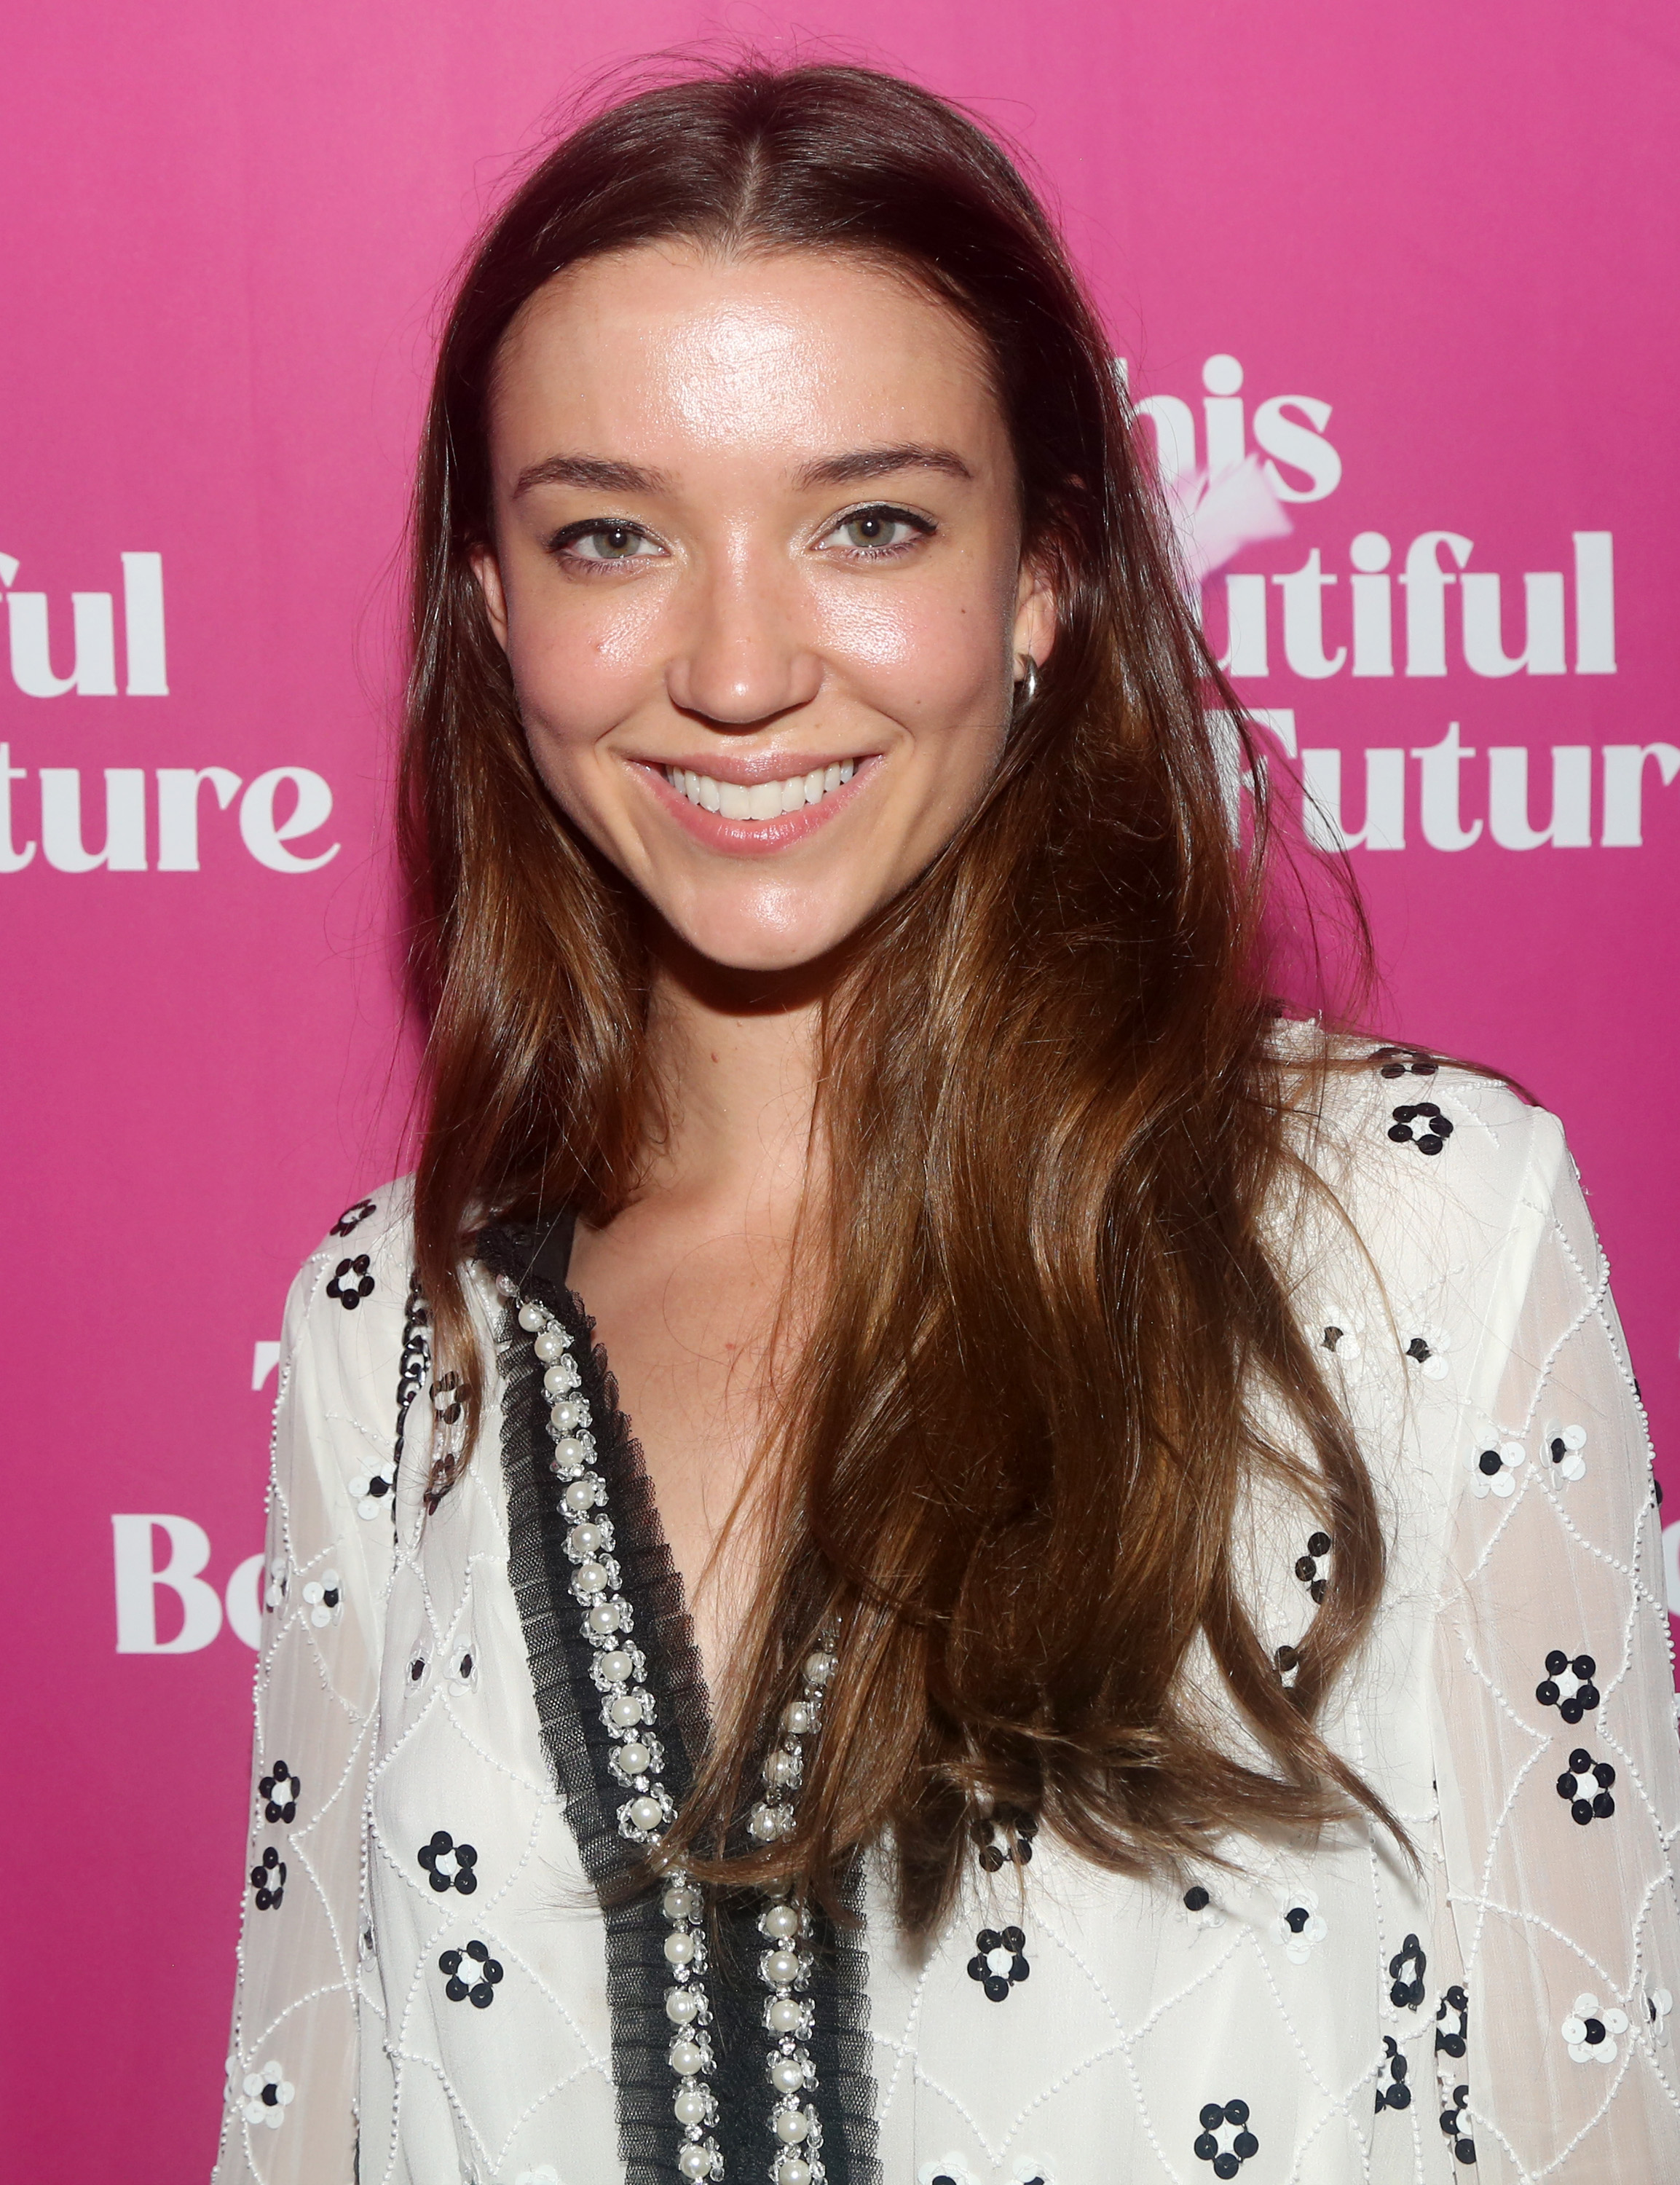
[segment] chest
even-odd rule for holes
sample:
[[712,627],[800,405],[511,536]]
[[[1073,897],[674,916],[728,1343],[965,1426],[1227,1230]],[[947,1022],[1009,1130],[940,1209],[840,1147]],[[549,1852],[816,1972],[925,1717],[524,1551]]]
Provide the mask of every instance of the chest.
[[606,1357],[627,1429],[638,1444],[703,1657],[712,1669],[728,1658],[748,1606],[761,1545],[756,1506],[767,1445],[773,1430],[779,1333],[787,1282],[787,1256],[770,1236],[740,1231],[721,1234],[698,1225],[638,1220],[633,1210],[606,1232],[578,1231],[572,1248],[568,1281],[586,1304]]

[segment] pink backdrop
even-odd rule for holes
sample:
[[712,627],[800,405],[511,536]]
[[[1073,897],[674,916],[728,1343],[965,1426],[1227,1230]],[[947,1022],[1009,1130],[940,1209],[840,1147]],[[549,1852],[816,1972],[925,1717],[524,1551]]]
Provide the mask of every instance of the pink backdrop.
[[[710,32],[844,42],[978,105],[1040,163],[1162,437],[1197,467],[1255,456],[1203,524],[1248,495],[1247,539],[1210,580],[1208,623],[1222,645],[1236,598],[1244,696],[1294,740],[1323,795],[1339,752],[1346,828],[1375,834],[1352,854],[1376,914],[1392,1030],[1500,1063],[1566,1116],[1617,1273],[1620,1301],[1660,1440],[1679,1425],[1674,1085],[1680,729],[1672,718],[1677,202],[1669,162],[1680,49],[1656,0],[1353,8],[1326,0],[1146,8],[1136,0],[846,0],[716,16],[666,0],[629,11],[364,0],[264,10],[171,0],[137,11],[62,0],[12,21],[0,82],[6,159],[0,718],[11,806],[4,865],[11,1562],[25,1623],[9,1673],[8,2166],[14,2176],[170,2185],[204,2174],[216,2132],[242,1862],[254,1555],[260,1545],[272,1339],[288,1274],[343,1204],[400,1164],[408,1082],[390,980],[384,849],[395,554],[438,293],[469,235],[556,101],[608,59]],[[1289,534],[1253,540],[1276,506],[1281,486]]]

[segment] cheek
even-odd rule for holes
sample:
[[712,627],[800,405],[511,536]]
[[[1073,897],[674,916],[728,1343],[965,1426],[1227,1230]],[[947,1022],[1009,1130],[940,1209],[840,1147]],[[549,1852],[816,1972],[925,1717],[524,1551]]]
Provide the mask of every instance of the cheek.
[[979,707],[990,714],[996,707],[1001,680],[1007,674],[1009,626],[1007,590],[989,570],[965,567],[955,583],[942,571],[940,581],[833,590],[822,600],[818,615],[823,649],[857,678],[862,692],[896,719],[933,726],[947,718],[954,724]]
[[611,728],[633,707],[660,669],[661,604],[649,588],[603,584],[597,592],[580,585],[565,590],[539,584],[510,593],[507,654],[515,685],[527,725],[567,742],[593,740]]

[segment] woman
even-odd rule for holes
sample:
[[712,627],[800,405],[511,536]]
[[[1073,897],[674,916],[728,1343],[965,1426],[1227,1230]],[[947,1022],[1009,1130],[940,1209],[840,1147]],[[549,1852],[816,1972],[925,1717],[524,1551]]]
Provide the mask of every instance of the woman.
[[1642,1418],[1592,1232],[1556,1124],[1489,1078],[1287,1020],[1265,999],[1264,815],[1247,852],[1230,841],[1204,708],[1230,704],[1174,578],[1099,328],[1041,213],[997,147],[938,100],[863,71],[745,68],[632,97],[559,145],[504,210],[466,274],[444,338],[421,463],[405,814],[430,1037],[428,1124],[417,1175],[350,1208],[293,1291],[279,1404],[246,1919],[221,2178],[542,2185],[691,2179],[1084,2185],[1098,2178],[1658,2177],[1680,2147],[1668,2014],[1680,1943],[1667,1848],[1680,1809],[1658,1525]]

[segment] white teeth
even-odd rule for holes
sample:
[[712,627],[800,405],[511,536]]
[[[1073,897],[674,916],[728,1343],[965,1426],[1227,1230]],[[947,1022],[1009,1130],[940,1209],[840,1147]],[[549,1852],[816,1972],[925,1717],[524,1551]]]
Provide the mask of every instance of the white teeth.
[[669,785],[694,804],[729,819],[761,821],[792,813],[820,802],[825,795],[853,779],[857,762],[847,760],[800,775],[747,785],[720,780],[693,770],[666,768],[663,772]]

